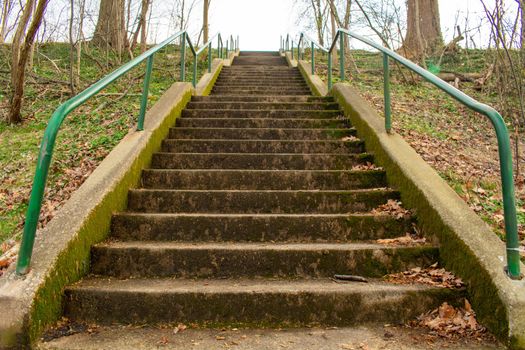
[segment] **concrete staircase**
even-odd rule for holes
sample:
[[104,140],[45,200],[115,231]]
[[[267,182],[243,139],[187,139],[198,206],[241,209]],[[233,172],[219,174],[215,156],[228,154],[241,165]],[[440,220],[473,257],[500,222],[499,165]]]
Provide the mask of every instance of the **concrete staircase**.
[[[163,144],[162,151],[154,155],[151,169],[144,169],[142,188],[129,190],[128,211],[114,215],[111,239],[92,248],[92,275],[66,289],[65,315],[74,320],[102,324],[137,324],[194,323],[212,326],[298,326],[311,324],[346,326],[368,323],[400,323],[458,297],[458,291],[424,286],[386,284],[381,276],[419,266],[425,267],[439,260],[439,249],[435,246],[400,247],[375,244],[375,239],[402,236],[411,229],[412,221],[370,211],[389,200],[399,198],[399,193],[387,187],[385,172],[356,166],[374,161],[342,116],[338,106],[330,97],[314,97],[297,69],[288,67],[284,59],[276,53],[258,53],[242,52],[230,67],[224,67],[210,97],[194,97]],[[359,275],[369,279],[369,283],[337,283],[329,279],[335,274]]]

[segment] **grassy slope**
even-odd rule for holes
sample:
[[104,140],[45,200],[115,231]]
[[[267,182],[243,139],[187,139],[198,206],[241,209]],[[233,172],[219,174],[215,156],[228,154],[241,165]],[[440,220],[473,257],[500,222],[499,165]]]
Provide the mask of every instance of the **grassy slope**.
[[[143,74],[146,65],[142,64],[121,78],[67,117],[58,136],[41,218],[41,226],[50,220],[57,209],[85,179],[112,148],[131,130],[135,128],[139,109]],[[45,83],[44,79],[39,78],[37,85],[34,78],[28,77],[23,108],[24,124],[11,126],[4,122],[8,107],[6,82],[9,77],[8,71],[0,70],[0,78],[3,86],[0,93],[0,147],[0,243],[11,238],[19,238],[22,228],[39,146],[48,119],[58,105],[71,97],[68,84]],[[35,55],[33,72],[39,76],[66,82],[68,78],[69,46],[64,44],[47,44],[40,47]],[[149,107],[153,104],[172,83],[178,80],[180,73],[180,58],[177,47],[170,47],[155,56],[154,67],[150,86]],[[119,66],[115,56],[89,48],[89,55],[84,55],[81,64],[81,87],[85,88]],[[7,46],[0,46],[0,66],[8,67],[9,52]],[[192,69],[188,55],[186,80],[190,82]],[[201,56],[199,77],[206,67],[206,56]]]
[[[499,165],[495,135],[491,124],[482,116],[474,113],[433,86],[421,81],[415,84],[406,84],[401,76],[411,77],[407,70],[400,71],[396,66],[392,66],[392,82],[391,86],[393,119],[393,129],[405,138],[427,162],[433,166],[438,172],[474,210],[489,224],[500,237],[504,238],[502,203],[500,192]],[[382,115],[383,101],[382,59],[378,54],[355,50],[352,54],[356,65],[350,64],[350,58],[346,58],[347,74],[351,73],[350,82],[377,110]],[[471,50],[451,57],[444,57],[440,70],[462,73],[485,72],[485,51]],[[460,89],[483,103],[498,107],[498,99],[495,95],[475,88],[474,83],[461,83]],[[519,229],[522,239],[525,239],[525,191],[521,175],[516,182]],[[325,56],[318,54],[317,72],[325,81],[327,68]],[[337,82],[339,74],[338,64],[334,64],[333,78]],[[525,160],[523,156],[519,160],[520,170],[525,168]],[[428,62],[428,67],[433,68],[433,62]],[[520,141],[520,149],[524,146]],[[508,127],[512,130],[509,120]]]

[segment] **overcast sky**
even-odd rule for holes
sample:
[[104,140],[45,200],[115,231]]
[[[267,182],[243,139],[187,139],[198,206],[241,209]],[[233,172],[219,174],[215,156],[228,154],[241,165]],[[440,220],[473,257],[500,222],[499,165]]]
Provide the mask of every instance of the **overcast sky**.
[[[286,33],[295,34],[301,31],[295,27],[295,21],[297,9],[293,6],[294,0],[265,0],[261,1],[249,0],[212,0],[212,4],[210,20],[211,31],[215,32],[219,29],[225,33],[240,33],[241,49],[248,50],[273,50],[278,49],[280,35]],[[459,10],[460,18],[464,18],[466,14],[470,13],[472,23],[476,23],[476,18],[484,14],[479,0],[439,0],[442,30],[446,40],[452,38],[456,15]],[[402,5],[404,0],[399,0]]]

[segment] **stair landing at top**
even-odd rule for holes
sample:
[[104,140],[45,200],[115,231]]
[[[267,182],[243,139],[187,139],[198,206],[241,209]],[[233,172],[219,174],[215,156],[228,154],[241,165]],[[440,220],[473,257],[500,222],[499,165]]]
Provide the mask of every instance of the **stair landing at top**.
[[264,52],[242,51],[239,56],[235,57],[232,65],[250,65],[273,66],[288,66],[285,58],[280,56],[278,52]]

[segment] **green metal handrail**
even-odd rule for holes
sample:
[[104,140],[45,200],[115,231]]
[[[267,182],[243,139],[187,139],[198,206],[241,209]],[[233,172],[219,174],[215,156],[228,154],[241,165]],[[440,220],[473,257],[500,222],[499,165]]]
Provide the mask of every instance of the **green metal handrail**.
[[[328,53],[328,88],[332,90],[332,53],[339,41],[340,61],[340,80],[345,81],[345,65],[344,61],[345,35],[358,40],[380,51],[383,55],[385,128],[387,132],[391,133],[391,108],[389,60],[390,58],[417,74],[468,108],[487,117],[495,129],[498,145],[502,190],[506,239],[507,273],[512,279],[521,279],[520,269],[519,238],[518,234],[514,184],[513,177],[513,162],[509,135],[507,127],[503,118],[494,108],[479,102],[411,61],[363,36],[352,32],[346,29],[339,28],[329,49],[322,47],[317,43],[315,43],[320,49]],[[312,74],[315,74],[315,58],[313,54],[314,43],[312,45]],[[300,45],[303,37],[313,42],[306,34],[302,34],[299,43],[299,58],[300,56]]]
[[196,87],[198,56],[208,47],[208,71],[211,72],[212,48],[212,42],[218,35],[218,49],[220,58],[222,51],[222,40],[220,34],[215,36],[196,52],[186,31],[180,31],[117,69],[75,96],[60,105],[53,113],[45,130],[41,144],[33,183],[17,262],[16,271],[17,275],[25,275],[29,270],[37,226],[51,160],[58,131],[66,116],[117,79],[146,60],[146,73],[144,78],[140,109],[138,120],[137,130],[142,132],[147,107],[150,79],[153,66],[153,58],[156,53],[181,36],[181,81],[185,81],[185,54],[186,42],[188,43],[193,55],[194,63],[192,84]]

